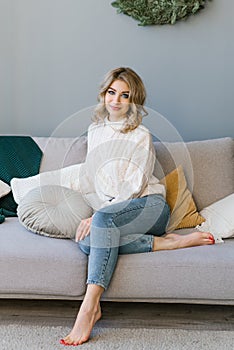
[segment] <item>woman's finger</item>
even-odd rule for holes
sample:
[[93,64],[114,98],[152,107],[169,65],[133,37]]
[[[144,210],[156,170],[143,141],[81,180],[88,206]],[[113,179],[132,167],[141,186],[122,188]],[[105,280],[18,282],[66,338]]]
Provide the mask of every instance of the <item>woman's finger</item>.
[[92,220],[92,216],[91,218],[85,219],[82,220],[77,229],[76,233],[76,237],[75,241],[78,242],[79,240],[83,240],[86,236],[88,236],[90,232],[90,228]]

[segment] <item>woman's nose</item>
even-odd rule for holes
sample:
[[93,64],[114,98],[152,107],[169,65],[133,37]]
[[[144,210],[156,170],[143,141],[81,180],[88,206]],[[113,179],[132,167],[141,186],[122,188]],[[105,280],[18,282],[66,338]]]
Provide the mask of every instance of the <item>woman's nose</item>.
[[120,95],[116,93],[113,97],[114,102],[117,102],[115,103],[120,102]]

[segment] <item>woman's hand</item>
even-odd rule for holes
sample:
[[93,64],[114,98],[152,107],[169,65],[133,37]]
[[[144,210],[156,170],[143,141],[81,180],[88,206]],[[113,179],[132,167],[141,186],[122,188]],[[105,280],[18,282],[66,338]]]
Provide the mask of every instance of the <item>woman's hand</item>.
[[76,231],[75,241],[77,242],[84,239],[85,237],[89,235],[90,231],[90,227],[92,222],[92,217],[89,218],[85,219],[84,219],[81,221]]

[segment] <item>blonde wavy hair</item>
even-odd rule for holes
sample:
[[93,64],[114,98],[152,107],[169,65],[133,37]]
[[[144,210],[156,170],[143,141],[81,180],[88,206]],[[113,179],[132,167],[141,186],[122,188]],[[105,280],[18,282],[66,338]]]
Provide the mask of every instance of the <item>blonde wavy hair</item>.
[[94,111],[94,114],[92,120],[97,123],[102,122],[108,116],[108,112],[105,106],[105,96],[107,91],[111,85],[115,80],[121,80],[128,84],[130,91],[129,98],[130,102],[129,109],[127,113],[127,118],[121,130],[122,133],[126,133],[135,129],[141,124],[143,116],[145,116],[148,114],[143,105],[144,105],[146,97],[146,92],[145,87],[139,75],[130,68],[126,67],[121,67],[112,70],[107,73],[100,87],[98,98],[98,104]]

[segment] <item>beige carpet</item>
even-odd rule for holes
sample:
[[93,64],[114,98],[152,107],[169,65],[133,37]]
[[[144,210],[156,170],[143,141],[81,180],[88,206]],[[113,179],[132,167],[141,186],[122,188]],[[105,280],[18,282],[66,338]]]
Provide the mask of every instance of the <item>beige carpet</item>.
[[[83,350],[159,350],[201,350],[205,349],[214,350],[232,350],[234,347],[234,331],[205,331],[189,330],[167,329],[145,329],[139,328],[135,329],[119,328],[103,328],[95,327],[92,333],[92,336],[89,342],[84,344],[79,348]],[[0,350],[45,350],[72,349],[75,347],[65,347],[59,344],[59,339],[64,336],[69,332],[69,328],[63,327],[54,327],[29,325],[9,324],[7,326],[3,325],[0,326]]]

